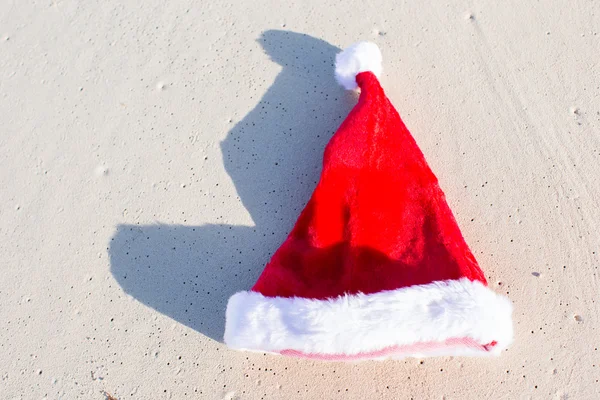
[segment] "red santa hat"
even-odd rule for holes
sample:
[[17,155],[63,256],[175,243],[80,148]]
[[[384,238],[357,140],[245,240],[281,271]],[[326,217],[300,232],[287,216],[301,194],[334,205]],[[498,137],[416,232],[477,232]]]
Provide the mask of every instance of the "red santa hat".
[[224,342],[231,348],[329,360],[348,360],[435,356],[442,355],[497,355],[511,343],[513,334],[511,301],[489,289],[483,273],[463,237],[438,182],[413,138],[381,87],[377,77],[381,72],[381,54],[376,44],[361,42],[350,47],[336,56],[336,79],[348,90],[360,88],[360,97],[356,105],[331,139],[325,150],[321,177],[313,194],[288,237],[275,253],[252,289],[234,294],[228,301]]

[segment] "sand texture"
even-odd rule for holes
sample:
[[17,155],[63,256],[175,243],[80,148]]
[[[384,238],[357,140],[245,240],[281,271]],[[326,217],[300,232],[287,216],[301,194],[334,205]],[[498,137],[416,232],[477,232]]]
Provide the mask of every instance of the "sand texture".
[[[0,10],[0,399],[240,399],[600,399],[600,3],[592,1],[475,1],[419,2],[384,0],[373,6],[363,1],[142,1],[2,0]],[[235,292],[248,289],[293,225],[319,178],[323,147],[357,100],[333,79],[333,59],[338,50],[358,40],[374,40],[384,53],[382,84],[437,175],[462,231],[495,291],[509,295],[514,305],[515,343],[495,359],[444,358],[346,364],[317,362],[228,350],[222,342],[226,301]]]

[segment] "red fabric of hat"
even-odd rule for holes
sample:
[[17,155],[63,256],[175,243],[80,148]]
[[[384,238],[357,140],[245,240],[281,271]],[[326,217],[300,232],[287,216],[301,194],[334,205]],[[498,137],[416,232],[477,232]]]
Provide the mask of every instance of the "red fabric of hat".
[[235,349],[267,352],[326,360],[351,360],[454,355],[483,355],[498,354],[512,342],[511,301],[489,289],[483,273],[463,237],[436,178],[415,141],[381,87],[377,77],[381,72],[381,54],[376,44],[361,42],[343,51],[336,57],[336,78],[347,89],[360,89],[359,101],[326,146],[320,180],[312,196],[286,240],[275,253],[252,289],[232,295],[227,307],[225,337],[226,344]]

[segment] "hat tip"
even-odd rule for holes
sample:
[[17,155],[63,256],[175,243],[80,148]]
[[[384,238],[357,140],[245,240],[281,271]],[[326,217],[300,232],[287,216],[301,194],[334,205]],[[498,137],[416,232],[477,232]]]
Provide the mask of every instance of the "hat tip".
[[357,42],[336,55],[335,74],[338,83],[348,90],[352,90],[357,88],[356,77],[359,73],[368,71],[379,77],[382,70],[382,56],[379,48],[375,43],[369,42]]

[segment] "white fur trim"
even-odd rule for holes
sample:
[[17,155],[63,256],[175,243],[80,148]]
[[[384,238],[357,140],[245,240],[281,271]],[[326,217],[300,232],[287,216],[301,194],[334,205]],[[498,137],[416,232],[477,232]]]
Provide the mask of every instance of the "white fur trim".
[[[497,345],[489,351],[480,351],[481,355],[498,354],[512,342],[513,333],[512,320],[512,305],[506,297],[496,294],[480,282],[463,278],[459,280],[441,281],[370,294],[345,295],[327,300],[318,300],[303,298],[266,297],[259,293],[250,291],[238,292],[230,298],[226,311],[225,343],[233,349],[274,352],[290,349],[307,353],[352,355],[380,350],[395,345],[399,346],[425,342],[442,342],[448,339],[468,337],[483,345],[496,341]],[[475,349],[459,348],[439,353],[446,355],[472,355],[479,352]]]
[[350,90],[356,89],[357,85],[355,77],[361,72],[369,71],[374,73],[378,78],[382,70],[382,55],[377,45],[370,42],[360,42],[352,45],[336,55],[335,75],[337,80],[345,89]]

